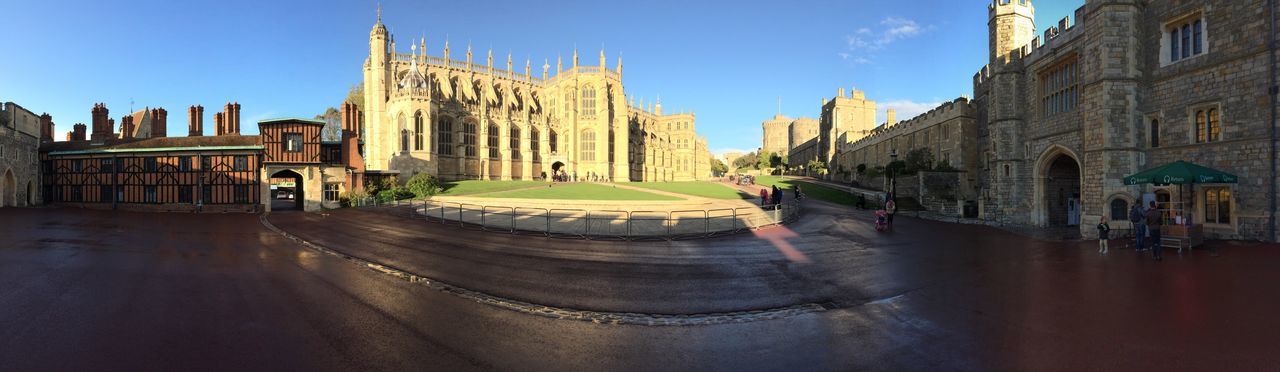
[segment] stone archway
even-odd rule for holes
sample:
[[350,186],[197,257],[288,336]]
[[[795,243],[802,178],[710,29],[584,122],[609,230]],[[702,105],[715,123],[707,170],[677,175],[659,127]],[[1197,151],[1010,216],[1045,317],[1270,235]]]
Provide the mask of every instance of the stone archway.
[[[294,210],[300,211],[304,210],[305,191],[305,181],[302,175],[293,170],[287,169],[283,169],[272,173],[268,180],[268,187],[270,192],[267,202],[270,203],[271,211]],[[288,186],[287,180],[292,180],[292,187]],[[273,185],[277,187],[274,189],[269,189]]]
[[15,178],[11,170],[6,169],[0,181],[0,206],[17,206],[17,187]]
[[1040,155],[1035,167],[1034,224],[1038,226],[1071,226],[1080,225],[1081,209],[1081,193],[1082,175],[1079,157],[1067,148],[1054,144]]

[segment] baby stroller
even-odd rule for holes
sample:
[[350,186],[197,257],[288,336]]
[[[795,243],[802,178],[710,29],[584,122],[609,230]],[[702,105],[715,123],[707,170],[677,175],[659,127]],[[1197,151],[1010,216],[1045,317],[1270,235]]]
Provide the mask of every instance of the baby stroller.
[[875,227],[877,231],[886,231],[888,228],[888,215],[887,211],[883,209],[880,209],[875,212]]

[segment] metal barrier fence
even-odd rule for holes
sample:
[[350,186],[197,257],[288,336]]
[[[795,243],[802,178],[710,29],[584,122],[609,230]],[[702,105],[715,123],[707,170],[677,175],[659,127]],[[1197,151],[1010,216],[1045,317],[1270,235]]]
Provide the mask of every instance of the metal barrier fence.
[[671,240],[703,238],[731,234],[753,229],[792,222],[800,216],[801,209],[797,201],[792,200],[775,207],[745,207],[702,210],[652,211],[597,210],[498,206],[424,200],[407,200],[384,202],[371,198],[351,201],[351,207],[387,208],[393,213],[411,219],[418,219],[470,229],[517,234],[541,235],[551,237],[603,240]]

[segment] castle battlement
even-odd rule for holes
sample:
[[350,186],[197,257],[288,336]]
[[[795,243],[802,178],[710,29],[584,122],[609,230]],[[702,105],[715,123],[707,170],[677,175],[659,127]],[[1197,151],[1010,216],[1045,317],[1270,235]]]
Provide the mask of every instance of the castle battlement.
[[870,131],[866,136],[849,144],[849,149],[857,149],[881,142],[885,139],[922,129],[931,125],[958,117],[969,115],[973,115],[972,108],[968,99],[964,97],[959,97],[952,101],[946,102],[926,112],[907,120],[894,123],[887,123]]
[[1082,5],[1075,12],[1074,17],[1066,16],[1059,20],[1056,26],[1052,26],[1046,29],[1042,36],[1036,36],[1029,45],[1022,48],[1024,54],[1019,57],[1024,63],[1034,63],[1047,54],[1051,54],[1054,50],[1074,41],[1083,35],[1083,27],[1078,27],[1084,20],[1085,9]]

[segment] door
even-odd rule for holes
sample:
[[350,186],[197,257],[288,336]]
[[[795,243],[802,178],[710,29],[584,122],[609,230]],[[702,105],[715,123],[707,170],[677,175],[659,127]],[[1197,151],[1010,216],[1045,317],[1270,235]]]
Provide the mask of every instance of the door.
[[1079,199],[1076,195],[1072,197],[1068,198],[1067,207],[1067,226],[1078,226],[1080,223],[1080,204]]

